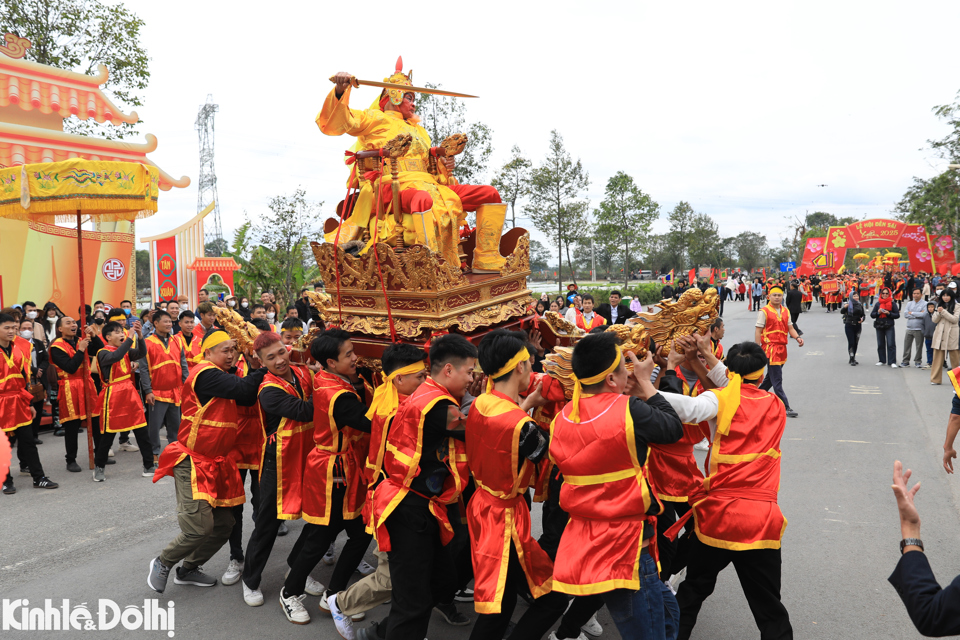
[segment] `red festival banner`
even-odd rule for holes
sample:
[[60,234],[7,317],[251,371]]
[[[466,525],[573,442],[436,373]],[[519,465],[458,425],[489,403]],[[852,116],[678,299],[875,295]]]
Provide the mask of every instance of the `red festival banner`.
[[176,237],[164,238],[156,241],[155,260],[156,281],[159,300],[168,301],[176,299],[178,295],[177,280],[177,262]]

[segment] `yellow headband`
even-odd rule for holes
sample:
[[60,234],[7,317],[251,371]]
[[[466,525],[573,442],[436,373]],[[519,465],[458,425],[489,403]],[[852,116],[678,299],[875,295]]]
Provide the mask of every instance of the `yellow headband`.
[[415,373],[425,370],[425,362],[421,360],[396,370],[385,377],[382,384],[375,390],[372,402],[365,417],[372,420],[375,414],[384,417],[388,416],[396,410],[399,404],[399,395],[396,386],[392,383],[396,377]]
[[515,369],[517,365],[531,357],[528,348],[524,346],[502,367],[496,372],[488,377],[487,381],[486,392],[491,392],[493,388],[495,378],[499,378],[506,375]]
[[582,395],[582,386],[596,384],[602,381],[619,367],[622,357],[622,351],[619,345],[615,345],[617,356],[611,365],[605,370],[599,374],[588,378],[580,379],[574,373],[575,386],[572,401],[572,408],[569,416],[570,420],[576,423],[580,422],[579,407],[579,402]]
[[783,294],[783,290],[778,286],[773,286],[769,291],[770,294],[777,293]]
[[712,390],[718,400],[718,409],[716,421],[718,434],[724,435],[728,433],[734,416],[741,403],[741,388],[743,380],[754,381],[762,377],[766,369],[765,365],[756,371],[741,376],[728,371],[729,382],[726,387]]
[[232,339],[225,331],[219,330],[210,334],[203,339],[202,346],[202,350],[204,352]]

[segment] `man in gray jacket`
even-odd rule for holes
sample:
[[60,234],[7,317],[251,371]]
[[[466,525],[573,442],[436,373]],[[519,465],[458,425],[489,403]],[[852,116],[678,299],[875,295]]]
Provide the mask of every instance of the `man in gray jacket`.
[[911,343],[916,343],[914,362],[916,368],[922,368],[922,355],[924,348],[924,339],[923,335],[924,325],[924,317],[926,313],[926,304],[922,299],[922,292],[915,288],[912,292],[912,299],[905,304],[902,315],[907,319],[907,323],[901,367],[909,366]]

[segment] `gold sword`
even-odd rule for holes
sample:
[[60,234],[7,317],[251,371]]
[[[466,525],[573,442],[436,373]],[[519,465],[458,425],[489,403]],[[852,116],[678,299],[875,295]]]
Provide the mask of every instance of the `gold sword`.
[[[455,97],[466,98],[477,98],[478,96],[460,93],[439,89],[411,86],[392,83],[366,80],[357,79],[356,77],[351,77],[351,84],[355,87],[362,85],[388,89],[395,89],[404,92],[414,92]],[[329,80],[335,83],[337,77],[331,76]]]

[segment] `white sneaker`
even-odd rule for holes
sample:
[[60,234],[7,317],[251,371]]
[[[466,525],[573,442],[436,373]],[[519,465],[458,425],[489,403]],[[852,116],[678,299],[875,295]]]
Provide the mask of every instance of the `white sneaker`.
[[139,447],[132,441],[129,441],[125,443],[121,443],[118,448],[121,451],[135,452],[139,451]]
[[244,562],[231,559],[226,570],[221,578],[221,583],[228,586],[237,583],[240,579],[241,574],[244,567]]
[[303,604],[303,600],[306,598],[306,593],[296,596],[284,596],[285,591],[282,587],[279,598],[284,613],[289,621],[295,624],[303,625],[310,623],[310,616]]
[[338,608],[336,600],[336,594],[332,594],[327,599],[328,608],[335,624],[337,630],[342,637],[346,640],[355,640],[356,636],[353,626],[353,621],[349,616],[345,616]]
[[249,606],[253,607],[258,606],[262,606],[264,602],[263,593],[258,589],[251,589],[241,580],[243,591],[243,598],[245,603]]
[[709,450],[709,442],[707,438],[703,438],[701,442],[695,444],[694,449],[698,450],[705,451]]
[[[329,598],[335,594],[324,593],[319,602],[319,608],[322,614],[332,615],[329,603]],[[364,612],[361,612],[348,617],[353,621],[358,622],[363,621],[366,617]]]
[[111,447],[108,451],[108,457],[112,458],[115,457],[114,451]]
[[329,566],[335,565],[336,559],[336,553],[335,546],[332,542],[322,559],[323,563]]
[[877,361],[876,366],[885,366],[886,363],[882,362],[878,362]]
[[603,634],[603,628],[598,621],[595,613],[588,621],[586,624],[582,625],[581,630],[591,636],[598,637]]
[[895,364],[890,364],[891,368],[899,368],[899,365]]
[[[581,632],[575,640],[589,640],[587,636],[582,632]],[[548,635],[548,640],[559,640],[555,632],[551,632],[549,636]]]
[[[309,595],[318,597],[325,595],[326,587],[321,583],[308,575],[306,579],[304,591]],[[290,568],[288,568],[284,576],[285,580],[290,572]]]
[[680,584],[685,578],[687,574],[687,569],[685,566],[680,572],[671,576],[668,582],[670,587],[672,591],[676,592]]
[[363,576],[368,576],[376,571],[376,567],[370,564],[365,561],[361,561],[356,570],[359,573]]

